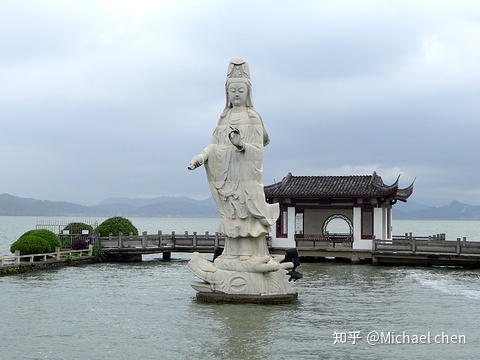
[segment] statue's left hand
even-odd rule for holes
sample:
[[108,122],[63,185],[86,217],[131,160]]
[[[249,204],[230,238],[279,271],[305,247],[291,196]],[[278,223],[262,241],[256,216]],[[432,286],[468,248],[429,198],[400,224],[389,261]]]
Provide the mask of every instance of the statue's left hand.
[[230,142],[236,147],[240,150],[243,149],[243,142],[242,142],[240,133],[238,129],[232,129],[232,131],[228,134]]

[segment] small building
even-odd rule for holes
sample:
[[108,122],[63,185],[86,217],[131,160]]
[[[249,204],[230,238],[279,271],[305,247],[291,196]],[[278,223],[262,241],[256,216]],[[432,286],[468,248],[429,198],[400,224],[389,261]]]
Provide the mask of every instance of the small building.
[[302,247],[302,243],[320,242],[326,244],[342,244],[350,247],[354,250],[372,250],[372,239],[392,239],[392,206],[399,200],[405,202],[413,192],[413,183],[408,187],[401,190],[398,186],[399,176],[393,185],[385,185],[381,177],[374,172],[371,176],[293,176],[290,172],[282,181],[265,187],[265,195],[268,203],[280,203],[280,216],[271,234],[273,248]]

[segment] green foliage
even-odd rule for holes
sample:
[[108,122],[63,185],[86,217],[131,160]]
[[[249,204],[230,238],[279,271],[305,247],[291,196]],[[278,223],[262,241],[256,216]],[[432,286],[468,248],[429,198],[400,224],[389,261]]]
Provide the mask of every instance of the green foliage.
[[101,237],[107,237],[111,232],[114,236],[118,236],[120,232],[125,235],[128,235],[129,233],[133,233],[133,235],[138,235],[138,231],[136,227],[132,224],[130,220],[122,217],[113,217],[108,219],[103,222],[97,227],[97,231]]
[[17,272],[17,268],[13,267],[4,267],[3,269],[2,267],[1,273],[4,275],[16,274]]
[[57,247],[61,247],[61,243],[60,239],[56,234],[49,230],[43,229],[35,229],[37,230],[32,230],[28,231],[22,235],[19,239],[20,239],[25,236],[31,236],[29,235],[37,236],[45,240],[49,243],[50,247],[49,248],[46,252],[54,252],[56,248]]
[[104,250],[100,248],[94,247],[92,256],[93,255],[95,262],[103,262],[107,260],[107,258],[106,254]]
[[64,259],[64,260],[67,265],[71,265],[73,262],[73,256],[70,254],[69,254],[65,256]]
[[93,227],[84,223],[80,222],[73,222],[64,227],[63,231],[69,231],[70,234],[82,234],[83,229],[84,230],[88,230],[91,235],[93,231]]
[[51,246],[49,242],[43,238],[39,236],[33,235],[26,235],[24,234],[15,242],[11,245],[10,250],[12,253],[19,249],[21,255],[38,254],[51,252],[50,249]]

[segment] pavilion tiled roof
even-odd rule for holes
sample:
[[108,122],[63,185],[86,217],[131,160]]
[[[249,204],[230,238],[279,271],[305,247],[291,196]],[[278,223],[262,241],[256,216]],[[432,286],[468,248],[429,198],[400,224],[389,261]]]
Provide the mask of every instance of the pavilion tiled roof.
[[267,198],[283,198],[287,197],[302,198],[376,198],[387,197],[405,201],[413,193],[413,183],[407,189],[398,189],[398,178],[393,185],[385,185],[380,177],[375,172],[371,175],[333,176],[294,176],[290,173],[280,182],[271,185],[265,186],[265,194]]

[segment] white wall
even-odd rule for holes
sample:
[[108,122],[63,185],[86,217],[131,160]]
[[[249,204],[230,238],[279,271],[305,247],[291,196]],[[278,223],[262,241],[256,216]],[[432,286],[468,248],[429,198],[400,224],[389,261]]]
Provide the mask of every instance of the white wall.
[[384,227],[383,223],[384,219],[383,214],[383,208],[379,207],[381,208],[374,208],[374,235],[376,239],[384,239],[385,237],[383,233],[383,229]]
[[276,224],[272,225],[272,229],[270,233],[272,240],[272,247],[287,248],[295,248],[296,244],[294,239],[295,231],[295,207],[287,207],[288,216],[287,229],[288,238],[276,238]]
[[[356,207],[354,210],[354,240],[353,249],[364,250],[372,250],[372,240],[368,239],[361,239],[361,208]],[[373,232],[376,239],[386,239],[386,234],[387,212],[385,208],[379,207],[381,208],[374,208],[373,217],[374,217]]]
[[[367,240],[361,239],[361,208],[359,207],[354,207],[353,210],[353,218],[354,236],[353,249],[358,250],[368,250],[372,248],[372,244],[371,240]],[[375,221],[374,223],[374,230],[375,228]],[[375,218],[375,213],[374,216]]]
[[381,238],[377,237],[377,239],[383,239],[388,240],[386,239],[391,239],[392,235],[391,233],[391,229],[388,229],[389,225],[389,223],[391,228],[392,220],[392,207],[391,205],[389,206],[382,207],[382,234]]

